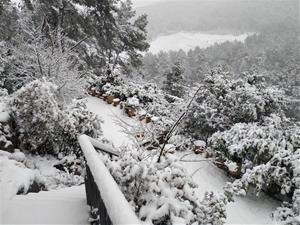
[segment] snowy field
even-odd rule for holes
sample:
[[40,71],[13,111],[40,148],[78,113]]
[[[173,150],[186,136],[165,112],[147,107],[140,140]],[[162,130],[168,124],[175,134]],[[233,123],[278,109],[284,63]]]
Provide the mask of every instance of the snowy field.
[[213,45],[217,43],[219,44],[227,41],[231,42],[235,41],[239,41],[243,42],[250,34],[245,33],[240,35],[222,34],[214,34],[196,33],[180,32],[178,33],[161,36],[151,42],[149,51],[152,53],[157,53],[160,51],[168,51],[172,50],[176,51],[181,49],[187,51],[196,47],[205,48]]

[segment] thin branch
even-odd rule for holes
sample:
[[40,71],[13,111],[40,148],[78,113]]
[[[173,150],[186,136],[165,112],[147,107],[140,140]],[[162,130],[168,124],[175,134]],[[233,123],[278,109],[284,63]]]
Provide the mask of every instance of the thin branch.
[[194,159],[196,160],[190,159],[191,160],[186,159],[182,159],[178,161],[185,162],[204,162],[208,161],[208,162],[213,160],[210,159],[198,159],[200,160]]
[[86,37],[85,37],[78,42],[72,47],[68,50],[71,51],[72,51],[77,47],[83,42],[89,38],[87,35]]
[[183,160],[183,158],[189,155],[195,154],[192,152],[191,153],[183,154],[185,155],[181,156],[179,160]]
[[194,94],[192,98],[186,108],[185,112],[183,112],[176,122],[175,122],[166,136],[165,141],[164,139],[164,143],[161,149],[160,154],[157,161],[159,163],[161,159],[161,157],[163,154],[164,149],[169,140],[172,136],[172,134],[175,129],[183,119],[186,115],[189,109],[192,104],[192,103],[201,89],[201,85]]
[[66,81],[56,90],[60,91],[67,83],[67,81]]
[[39,54],[40,53],[36,52],[37,58],[38,63],[40,72],[43,78],[43,76],[44,76],[41,64]]
[[196,173],[202,169],[204,168],[202,167],[200,167],[194,171],[190,176],[191,177],[193,177]]

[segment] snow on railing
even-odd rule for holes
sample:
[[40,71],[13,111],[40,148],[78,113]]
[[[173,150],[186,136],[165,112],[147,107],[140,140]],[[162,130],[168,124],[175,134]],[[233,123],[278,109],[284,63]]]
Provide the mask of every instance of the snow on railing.
[[116,152],[99,142],[85,135],[81,135],[79,138],[79,143],[84,154],[87,164],[87,174],[85,183],[86,187],[87,199],[88,204],[90,205],[93,211],[98,211],[96,215],[101,218],[96,218],[93,224],[98,224],[105,225],[112,224],[116,225],[121,224],[141,224],[141,221],[138,219],[131,206],[125,198],[118,185],[113,178],[101,159],[99,155],[96,151],[94,147],[99,148],[100,150],[113,155],[117,154]]
[[110,147],[106,145],[105,145],[97,140],[92,138],[88,136],[87,137],[91,143],[94,147],[94,148],[98,149],[103,152],[110,154],[110,155],[119,156],[119,153]]

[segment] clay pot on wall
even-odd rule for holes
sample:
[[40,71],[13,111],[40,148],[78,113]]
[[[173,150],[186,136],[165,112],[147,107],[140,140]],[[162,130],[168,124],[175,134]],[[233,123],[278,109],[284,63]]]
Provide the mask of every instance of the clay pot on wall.
[[108,95],[106,99],[106,101],[108,104],[112,104],[114,99],[115,98],[111,95]]

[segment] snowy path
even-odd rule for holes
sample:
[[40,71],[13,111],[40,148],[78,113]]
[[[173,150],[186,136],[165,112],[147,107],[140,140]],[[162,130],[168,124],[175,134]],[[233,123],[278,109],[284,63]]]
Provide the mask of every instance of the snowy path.
[[118,118],[120,118],[127,123],[132,123],[136,122],[134,120],[127,117],[125,117],[124,113],[118,108],[108,104],[102,100],[99,99],[94,97],[88,97],[87,100],[88,100],[87,105],[90,111],[96,114],[100,115],[103,121],[102,127],[103,135],[117,147],[124,145],[130,144],[131,143],[130,139],[126,134],[122,132],[122,128],[117,123]]
[[[271,218],[271,214],[278,205],[278,203],[265,195],[262,195],[261,198],[251,197],[237,199],[237,201],[228,205],[227,210],[227,224],[274,224]],[[88,97],[88,106],[91,111],[101,116],[104,121],[104,123],[102,127],[104,136],[111,141],[117,146],[124,144],[129,144],[130,140],[127,135],[121,132],[121,128],[115,122],[115,116],[132,123],[136,121],[125,116],[121,110],[110,105],[99,99],[92,97]],[[186,163],[184,164],[188,172],[191,174],[201,167],[193,176],[194,181],[198,183],[199,186],[198,191],[200,197],[202,197],[205,191],[221,191],[227,179],[221,170],[206,162],[196,163]],[[193,158],[200,156],[193,155]]]
[[85,189],[83,185],[57,190],[38,192],[40,193],[32,193],[25,195],[18,195],[9,200],[5,200],[0,203],[0,224],[40,224],[38,225],[47,224],[79,224],[81,225],[88,224],[89,213],[89,209],[86,204]]

